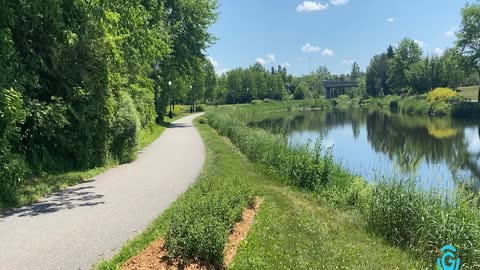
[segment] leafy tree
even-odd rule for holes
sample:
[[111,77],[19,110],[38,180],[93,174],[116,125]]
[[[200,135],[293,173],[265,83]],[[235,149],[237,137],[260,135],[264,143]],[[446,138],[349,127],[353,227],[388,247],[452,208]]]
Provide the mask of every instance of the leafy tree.
[[464,56],[460,53],[458,49],[454,48],[451,48],[446,50],[442,56],[442,60],[444,67],[444,74],[445,84],[455,90],[466,80],[468,71],[468,67],[467,62]]
[[[462,17],[462,22],[460,31],[458,33],[458,39],[457,44],[461,51],[463,53],[467,56],[469,61],[469,65],[478,72],[480,78],[480,3],[475,3],[473,4],[469,4],[464,8],[463,8],[461,13]],[[478,100],[480,103],[480,79],[479,84]]]
[[408,86],[407,73],[410,68],[416,63],[421,62],[423,52],[419,45],[413,40],[406,38],[400,42],[399,47],[395,50],[395,54],[392,60],[390,72],[391,84],[394,91],[399,92],[407,88]]
[[389,69],[389,63],[388,59],[387,54],[383,53],[384,54],[374,56],[370,63],[369,67],[367,68],[366,81],[366,91],[368,95],[376,97],[385,95],[390,94]]
[[352,66],[352,70],[350,76],[351,80],[355,81],[359,78],[361,74],[359,73],[361,73],[359,65],[355,62],[354,62]]

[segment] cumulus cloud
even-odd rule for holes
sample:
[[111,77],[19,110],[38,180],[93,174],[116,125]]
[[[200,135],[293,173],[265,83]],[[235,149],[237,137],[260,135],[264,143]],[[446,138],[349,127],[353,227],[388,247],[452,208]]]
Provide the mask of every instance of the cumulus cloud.
[[456,28],[451,28],[451,29],[445,32],[445,36],[450,38],[455,37],[455,34]]
[[273,54],[267,53],[266,56],[266,58],[260,57],[256,58],[256,62],[262,65],[271,64],[275,63],[276,59],[276,56]]
[[274,54],[267,54],[268,63],[269,62],[274,63],[275,62],[275,58],[276,58]]
[[285,68],[288,68],[292,65],[290,63],[286,62],[280,65]]
[[397,20],[393,17],[390,17],[389,19],[388,17],[386,21],[390,23],[396,22],[394,21]]
[[434,51],[435,54],[439,55],[443,55],[444,54],[444,50],[440,48],[436,48]]
[[342,64],[347,65],[353,65],[354,61],[355,60],[342,60]]
[[337,6],[340,5],[344,5],[348,3],[350,1],[348,0],[330,0],[330,3]]
[[297,12],[307,12],[320,11],[324,10],[328,8],[328,4],[326,4],[324,5],[319,2],[309,1],[304,1],[304,2],[298,5],[296,9]]
[[309,53],[318,52],[322,49],[320,47],[314,46],[309,43],[306,43],[306,44],[302,46],[302,51],[306,53]]
[[268,62],[264,59],[259,57],[257,59],[256,57],[256,62],[262,65],[264,65]]
[[219,65],[218,61],[213,58],[214,57],[208,56],[207,58],[211,63],[214,67],[215,68],[217,68]]
[[427,47],[428,45],[422,41],[418,40],[414,40],[414,42],[418,44],[421,48]]
[[227,68],[222,68],[224,69],[216,69],[216,74],[220,76],[229,71],[231,70]]
[[323,50],[322,53],[323,56],[332,56],[334,55],[334,51],[330,49],[327,48]]

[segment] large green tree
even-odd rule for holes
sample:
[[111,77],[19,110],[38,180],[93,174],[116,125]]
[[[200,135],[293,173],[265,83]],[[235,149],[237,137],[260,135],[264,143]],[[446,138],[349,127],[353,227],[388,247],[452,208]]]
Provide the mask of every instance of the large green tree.
[[[464,8],[463,8],[461,13],[462,17],[462,22],[460,31],[458,33],[458,40],[457,44],[461,51],[468,57],[469,61],[469,65],[478,72],[480,78],[480,5],[478,2],[473,4],[469,4]],[[479,78],[479,83],[478,102],[480,102],[480,80]]]
[[415,41],[411,39],[405,38],[400,43],[397,49],[395,50],[393,59],[392,60],[391,67],[389,75],[391,79],[391,84],[394,91],[399,92],[406,89],[408,86],[407,72],[417,62],[421,61],[423,52],[421,48]]

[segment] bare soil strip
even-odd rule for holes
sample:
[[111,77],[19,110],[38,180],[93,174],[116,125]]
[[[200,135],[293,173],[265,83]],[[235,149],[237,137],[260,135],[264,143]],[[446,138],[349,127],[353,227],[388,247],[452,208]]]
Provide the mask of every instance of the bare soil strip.
[[[173,260],[168,257],[164,244],[163,238],[153,242],[153,243],[138,255],[130,259],[122,266],[121,270],[175,270],[179,269],[192,270],[201,270],[214,269],[214,267],[210,265],[197,262],[183,262],[178,259]],[[225,250],[225,255],[224,260],[226,269],[233,260],[240,244],[246,237],[252,225],[255,215],[258,211],[263,200],[256,196],[254,207],[245,209],[242,216],[242,221],[236,224],[233,229],[228,238]]]

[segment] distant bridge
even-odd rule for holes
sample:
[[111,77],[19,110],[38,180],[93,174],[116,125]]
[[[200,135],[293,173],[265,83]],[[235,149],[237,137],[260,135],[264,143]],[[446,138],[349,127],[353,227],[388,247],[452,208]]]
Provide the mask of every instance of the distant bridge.
[[343,81],[325,80],[324,82],[323,80],[324,92],[324,96],[328,99],[334,98],[346,93],[346,89],[349,88],[357,87],[358,85],[356,82],[352,81]]

